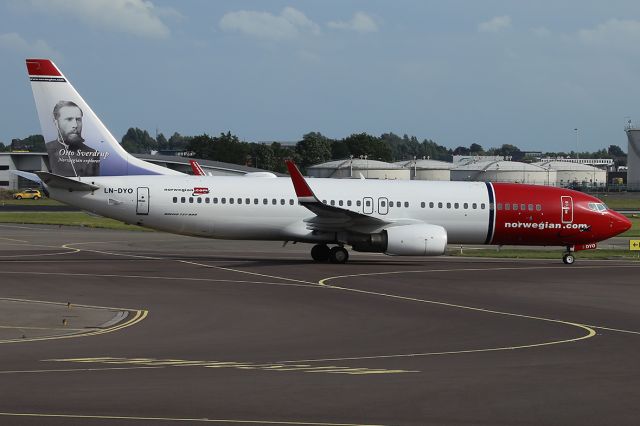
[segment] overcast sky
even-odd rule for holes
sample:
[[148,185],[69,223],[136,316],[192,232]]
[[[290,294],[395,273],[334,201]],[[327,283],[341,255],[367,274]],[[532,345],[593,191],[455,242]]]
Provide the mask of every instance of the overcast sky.
[[628,149],[623,129],[626,120],[640,118],[640,25],[640,1],[541,1],[413,0],[234,1],[96,0],[7,0],[0,2],[0,142],[40,132],[24,61],[28,57],[51,57],[119,140],[129,126],[190,135],[231,131],[247,141],[295,141],[311,130],[339,139],[355,132],[407,134],[432,139],[448,147],[478,143],[486,148],[511,143],[525,150],[573,150],[576,145],[575,128],[579,129],[580,150],[596,150],[614,143]]

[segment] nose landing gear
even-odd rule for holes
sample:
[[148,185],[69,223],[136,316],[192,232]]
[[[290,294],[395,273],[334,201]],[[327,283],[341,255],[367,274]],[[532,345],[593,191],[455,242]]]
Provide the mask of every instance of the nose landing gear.
[[349,257],[348,251],[341,246],[335,246],[330,249],[327,245],[323,244],[317,244],[312,247],[311,252],[311,257],[317,262],[324,262],[328,261],[332,263],[337,263],[341,264],[346,263]]
[[563,256],[563,262],[566,264],[570,265],[574,263],[575,259],[572,253],[565,253]]

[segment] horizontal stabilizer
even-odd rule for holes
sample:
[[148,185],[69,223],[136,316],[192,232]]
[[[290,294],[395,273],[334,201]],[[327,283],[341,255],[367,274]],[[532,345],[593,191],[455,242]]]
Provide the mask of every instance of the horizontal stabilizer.
[[61,189],[65,189],[71,191],[93,191],[99,188],[98,186],[86,183],[70,178],[46,172],[35,172],[46,186]]
[[11,170],[11,173],[29,180],[36,183],[41,184],[42,182],[40,178],[34,173],[17,170]]

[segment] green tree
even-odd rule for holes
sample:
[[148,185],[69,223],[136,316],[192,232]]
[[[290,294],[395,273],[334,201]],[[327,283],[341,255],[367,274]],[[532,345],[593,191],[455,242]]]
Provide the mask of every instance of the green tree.
[[469,148],[470,153],[475,154],[482,155],[484,152],[484,150],[482,146],[476,143],[472,143]]
[[158,146],[157,142],[150,135],[147,131],[137,128],[129,128],[127,132],[123,137],[121,143],[122,146],[127,152],[140,154],[149,153],[153,150],[157,150]]
[[367,155],[371,159],[386,161],[392,161],[392,157],[391,148],[379,138],[365,133],[358,134],[353,134],[343,140],[349,151],[349,153],[355,157],[363,155]]
[[298,142],[295,147],[295,151],[300,157],[300,164],[303,168],[328,161],[332,156],[332,141],[318,132],[311,132],[304,135],[301,141]]
[[622,157],[626,156],[626,155],[622,149],[617,145],[610,145],[607,151],[609,155],[615,158],[616,157]]
[[23,139],[12,139],[10,151],[18,151],[41,152],[46,152],[46,148],[44,138],[43,136],[38,134],[39,135],[31,135]]

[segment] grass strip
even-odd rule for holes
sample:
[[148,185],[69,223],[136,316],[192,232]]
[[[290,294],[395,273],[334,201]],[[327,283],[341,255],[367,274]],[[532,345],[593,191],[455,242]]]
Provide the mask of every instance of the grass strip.
[[148,231],[148,229],[133,225],[128,225],[116,220],[100,217],[96,217],[83,212],[31,212],[27,213],[21,212],[2,212],[0,215],[0,223],[37,224],[73,226],[122,230]]

